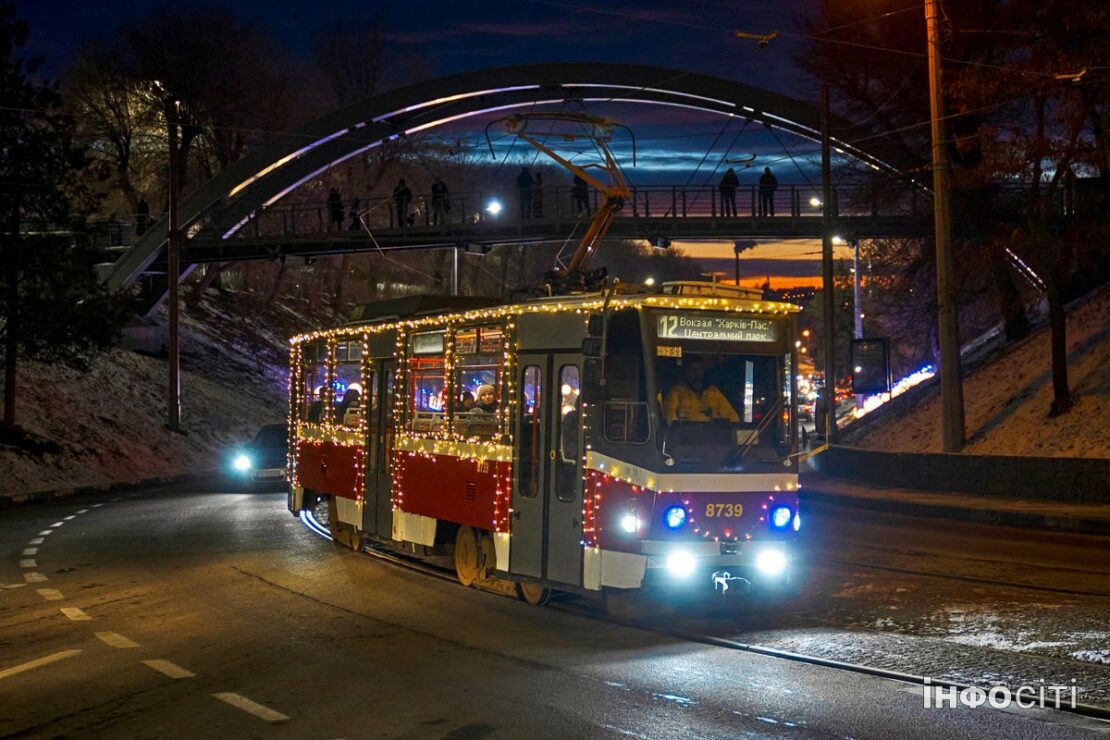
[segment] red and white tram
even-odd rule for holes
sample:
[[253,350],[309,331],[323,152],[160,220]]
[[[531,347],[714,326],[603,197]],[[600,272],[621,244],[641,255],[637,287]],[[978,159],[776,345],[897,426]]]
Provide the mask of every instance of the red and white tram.
[[799,530],[795,374],[794,305],[757,300],[750,292],[704,283],[673,283],[656,290],[634,287],[499,306],[480,299],[417,297],[368,305],[349,326],[297,336],[291,341],[289,509],[303,517],[323,519],[334,538],[355,548],[372,539],[421,556],[453,555],[459,578],[465,585],[490,576],[514,581],[523,599],[540,604],[552,589],[579,592],[693,584],[781,582],[789,571],[790,547]]

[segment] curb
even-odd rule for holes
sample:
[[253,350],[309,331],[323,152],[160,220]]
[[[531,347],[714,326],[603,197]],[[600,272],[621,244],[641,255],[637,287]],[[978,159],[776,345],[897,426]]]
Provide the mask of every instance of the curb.
[[1042,529],[1100,535],[1110,535],[1110,519],[1095,519],[1069,516],[1064,510],[1067,505],[1061,504],[1061,512],[1057,514],[1011,511],[1005,509],[968,507],[951,504],[937,504],[827,492],[805,486],[799,493],[799,498],[816,503],[933,518],[940,518],[1034,529]]
[[0,495],[0,509],[26,504],[47,502],[59,499],[114,492],[139,490],[152,487],[205,480],[219,473],[218,469],[124,481],[116,481],[110,483],[44,490],[17,494]]

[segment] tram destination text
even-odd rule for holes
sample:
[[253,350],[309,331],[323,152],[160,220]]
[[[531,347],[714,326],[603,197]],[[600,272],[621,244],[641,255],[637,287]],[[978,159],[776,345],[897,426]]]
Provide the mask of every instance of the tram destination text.
[[740,316],[714,316],[701,314],[666,313],[657,316],[657,334],[660,339],[723,341],[732,342],[774,342],[779,340],[776,321]]

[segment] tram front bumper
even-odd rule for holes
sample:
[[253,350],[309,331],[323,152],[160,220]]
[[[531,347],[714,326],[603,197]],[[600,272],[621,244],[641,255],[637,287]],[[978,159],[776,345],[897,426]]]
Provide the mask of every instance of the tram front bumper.
[[789,541],[754,541],[735,544],[733,552],[728,544],[723,548],[717,543],[644,542],[644,549],[648,556],[646,565],[645,584],[675,588],[690,585],[701,587],[709,586],[719,590],[746,584],[782,584],[788,581],[791,562]]

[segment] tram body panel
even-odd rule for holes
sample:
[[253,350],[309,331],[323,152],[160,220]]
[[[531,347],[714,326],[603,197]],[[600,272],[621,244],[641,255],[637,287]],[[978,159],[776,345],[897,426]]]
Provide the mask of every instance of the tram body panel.
[[398,448],[394,460],[394,509],[482,530],[492,531],[498,518],[504,518],[499,510],[507,506],[507,496],[502,483],[511,477],[511,463],[488,460],[478,460],[443,454],[418,453]]
[[298,481],[301,486],[317,493],[350,499],[360,499],[363,494],[363,479],[362,472],[365,454],[363,448],[329,441],[298,440],[296,447],[296,461]]

